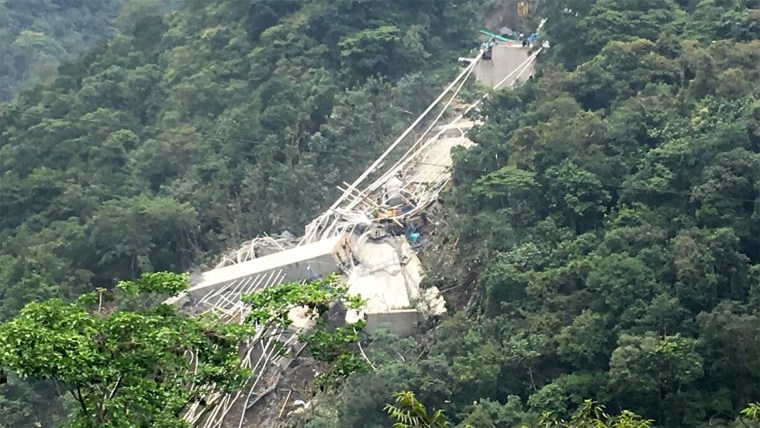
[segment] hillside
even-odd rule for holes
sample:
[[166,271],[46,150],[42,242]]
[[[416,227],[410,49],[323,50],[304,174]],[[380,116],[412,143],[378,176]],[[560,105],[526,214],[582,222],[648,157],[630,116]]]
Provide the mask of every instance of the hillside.
[[[551,46],[540,59],[537,77],[519,89],[494,94],[478,113],[486,120],[469,134],[476,148],[456,151],[452,191],[444,196],[436,247],[447,255],[428,267],[428,281],[447,294],[453,316],[430,324],[418,338],[399,339],[380,333],[364,340],[372,371],[351,375],[338,389],[318,394],[296,425],[307,427],[385,427],[391,424],[384,407],[397,391],[410,390],[429,408],[441,409],[457,427],[537,427],[543,416],[565,420],[589,398],[604,404],[613,415],[629,409],[663,427],[754,427],[738,413],[760,397],[760,100],[760,3],[756,0],[562,0],[539,4]],[[167,15],[148,3],[125,9],[114,38],[61,68],[54,81],[31,88],[0,109],[0,321],[14,318],[25,303],[57,297],[68,298],[152,271],[196,269],[223,250],[253,236],[299,229],[333,197],[336,185],[357,175],[420,110],[455,72],[452,60],[472,47],[477,2],[425,0],[234,0],[223,2],[185,1],[182,8]],[[22,382],[9,373],[9,383],[0,385],[0,427],[59,426],[74,411],[55,383]],[[147,378],[160,385],[164,376],[139,365],[140,355],[129,362],[136,384]],[[188,359],[162,341],[160,355],[171,354],[180,374]],[[107,325],[120,319],[95,312],[85,319]],[[233,367],[236,344],[223,340],[229,354],[219,361]],[[116,386],[122,385],[119,370],[105,366]],[[30,312],[24,325],[48,321]],[[96,375],[79,381],[102,388]],[[80,334],[85,350],[96,339]],[[171,326],[158,337],[179,336]],[[354,344],[360,333],[353,331],[345,336]]]
[[[164,18],[150,13],[135,19],[133,30],[62,69],[54,84],[38,87],[21,95],[15,103],[1,107],[0,196],[4,284],[18,284],[29,279],[29,265],[8,268],[35,251],[35,260],[47,259],[39,283],[55,284],[63,289],[108,286],[116,278],[132,278],[147,270],[185,270],[201,255],[218,251],[262,233],[273,233],[302,226],[339,184],[359,170],[403,123],[399,119],[421,109],[428,98],[420,96],[436,86],[438,75],[428,72],[449,61],[440,52],[468,45],[463,38],[470,18],[462,4],[454,15],[437,2],[389,5],[372,2],[373,7],[353,10],[357,2],[228,2],[216,8],[189,1],[183,10]],[[26,298],[4,290],[3,308],[12,308],[29,299],[37,287],[25,286]]]
[[[54,297],[71,298],[96,287],[111,287],[117,280],[137,278],[141,273],[159,270],[185,271],[252,237],[301,228],[333,194],[338,184],[355,176],[413,116],[423,109],[444,80],[457,72],[454,58],[472,47],[474,2],[318,0],[285,2],[277,0],[238,0],[215,3],[187,0],[182,8],[167,15],[152,2],[132,1],[115,22],[120,29],[111,40],[61,68],[54,81],[22,92],[13,102],[0,107],[0,320],[11,319],[26,302]],[[52,427],[63,410],[48,405],[50,414],[33,411],[53,395],[51,385],[39,385],[35,391],[17,383],[0,387],[5,396],[37,403],[33,408],[15,401],[3,406],[8,426],[28,426],[35,420]]]
[[81,0],[77,1],[45,0],[7,0],[0,3],[0,59],[0,101],[7,101],[20,91],[42,81],[49,81],[55,76],[57,66],[62,62],[71,61],[95,44],[111,36],[115,30],[110,23],[119,13],[128,0]]
[[545,410],[565,420],[588,398],[604,403],[612,414],[629,409],[663,427],[754,426],[737,419],[740,410],[760,398],[760,181],[760,32],[758,2],[606,1],[546,2],[547,36],[553,46],[541,60],[538,78],[514,92],[503,92],[491,98],[481,113],[488,121],[470,134],[478,147],[457,153],[452,193],[446,198],[448,230],[437,245],[450,253],[445,264],[429,266],[430,279],[453,300],[474,303],[430,330],[422,341],[375,337],[367,353],[378,370],[353,377],[339,393],[318,397],[303,427],[384,427],[390,419],[383,409],[394,391],[411,390],[428,408],[443,409],[456,426],[489,427],[536,426]]

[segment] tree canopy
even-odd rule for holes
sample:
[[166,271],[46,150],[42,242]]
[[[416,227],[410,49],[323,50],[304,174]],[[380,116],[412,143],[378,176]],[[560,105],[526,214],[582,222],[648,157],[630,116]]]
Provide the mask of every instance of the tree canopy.
[[[756,417],[760,391],[760,199],[760,33],[758,0],[564,0],[538,3],[551,47],[541,57],[536,76],[518,90],[495,93],[474,117],[485,120],[469,134],[476,147],[454,153],[453,185],[442,212],[447,228],[437,232],[437,244],[453,263],[429,266],[429,281],[469,304],[418,338],[400,340],[377,334],[368,338],[367,354],[377,369],[350,375],[337,394],[325,394],[304,423],[308,426],[388,426],[385,404],[395,391],[409,391],[458,426],[589,426],[577,420],[577,409],[616,409],[609,418],[597,412],[599,423],[677,427],[744,426]],[[472,24],[478,2],[425,0],[237,0],[218,2],[186,0],[180,9],[165,15],[164,3],[133,0],[118,13],[112,38],[65,65],[45,84],[30,87],[0,109],[0,314],[5,334],[45,334],[42,341],[2,349],[9,383],[0,387],[0,425],[56,425],[64,421],[68,402],[59,402],[54,378],[114,396],[115,402],[71,397],[75,404],[119,413],[119,367],[103,364],[109,353],[140,337],[98,343],[83,339],[135,321],[135,332],[183,331],[187,337],[167,336],[161,340],[191,348],[204,345],[195,321],[164,314],[162,306],[97,315],[82,308],[75,298],[98,287],[111,290],[118,279],[137,281],[149,272],[200,269],[219,252],[262,233],[274,234],[302,227],[334,194],[335,186],[356,175],[431,98],[425,96],[454,73],[450,60],[473,45]],[[50,367],[71,367],[69,357],[47,366],[34,357],[5,350],[23,346],[51,346],[62,343],[87,355],[81,369],[49,374]],[[335,346],[361,338],[352,326],[329,338],[314,334],[317,354],[351,372],[360,367],[357,358],[338,359]],[[33,25],[13,24],[11,37],[23,52],[45,52],[51,36]],[[136,347],[149,360],[183,362],[165,349]],[[157,375],[127,365],[123,375],[154,382]],[[44,324],[46,319],[82,324],[81,332]],[[14,60],[13,83],[27,71]],[[5,1],[0,8],[27,7],[29,2]],[[36,383],[19,382],[17,373],[42,378]],[[160,418],[168,413],[146,409],[144,414]],[[108,383],[93,384],[92,369]],[[157,394],[174,393],[161,382]]]
[[23,89],[27,89],[37,83],[51,80],[55,78],[57,66],[61,63],[75,60],[77,56],[89,48],[113,35],[114,29],[109,22],[118,15],[122,7],[129,0],[79,0],[75,1],[49,0],[7,0],[0,3],[0,57],[4,58],[0,65],[0,101],[7,101]]
[[[339,286],[334,278],[306,283],[286,283],[243,297],[253,308],[245,323],[223,323],[210,313],[197,316],[185,314],[166,304],[148,304],[150,296],[173,296],[186,289],[188,284],[185,274],[145,273],[137,281],[121,281],[113,292],[102,289],[82,296],[73,304],[57,299],[27,304],[15,319],[0,325],[0,374],[8,372],[23,378],[54,381],[69,394],[77,406],[71,427],[180,427],[189,426],[182,418],[188,406],[200,404],[213,392],[236,392],[249,381],[252,373],[241,365],[241,346],[257,337],[256,331],[271,328],[286,328],[290,323],[287,312],[294,307],[303,306],[309,308],[308,315],[317,321],[313,331],[303,337],[317,359],[335,365],[330,377],[344,377],[363,367],[346,347],[357,341],[363,324],[359,323],[328,332],[322,317],[332,303],[343,301],[359,308],[360,299],[346,297],[347,288]],[[354,333],[347,336],[346,329]]]
[[[220,2],[184,1],[180,8],[171,0],[132,0],[128,2],[35,2],[5,1],[0,6],[2,19],[41,16],[39,25],[52,22],[53,12],[66,14],[58,27],[89,29],[82,20],[97,22],[106,38],[80,56],[54,59],[65,63],[41,85],[24,87],[11,102],[0,105],[0,321],[13,319],[26,304],[60,297],[67,304],[96,288],[112,288],[118,280],[135,280],[146,272],[202,269],[222,252],[260,234],[296,233],[336,194],[336,186],[358,174],[413,115],[424,109],[432,93],[456,71],[449,52],[471,47],[470,25],[475,15],[474,1],[326,0],[287,1],[239,0]],[[22,427],[37,422],[54,427],[65,413],[53,404],[40,411],[24,403],[55,403],[56,386],[48,382],[18,383],[13,376],[0,392],[0,422]],[[64,44],[69,37],[21,23],[3,28],[44,33],[46,40]],[[25,69],[1,74],[20,83]]]
[[348,381],[343,394],[322,398],[335,412],[316,410],[307,426],[318,427],[328,417],[337,418],[340,426],[382,427],[388,423],[381,410],[394,391],[409,390],[430,407],[444,411],[455,426],[502,427],[541,426],[543,412],[550,411],[558,426],[599,426],[573,422],[573,413],[589,399],[616,410],[628,409],[656,427],[742,426],[749,421],[742,410],[760,398],[760,293],[760,186],[754,165],[760,157],[760,34],[756,23],[760,5],[755,1],[567,1],[542,3],[550,47],[540,59],[536,76],[521,88],[492,95],[477,115],[485,121],[469,134],[476,147],[455,152],[453,188],[443,214],[448,227],[438,231],[438,251],[449,251],[451,262],[428,266],[430,282],[471,304],[434,328],[416,350],[390,344],[370,356],[378,370]]

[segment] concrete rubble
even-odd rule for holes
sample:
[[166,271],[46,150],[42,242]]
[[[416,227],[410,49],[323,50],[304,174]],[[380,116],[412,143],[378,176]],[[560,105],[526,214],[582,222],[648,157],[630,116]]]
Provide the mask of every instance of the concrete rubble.
[[367,302],[361,310],[347,312],[346,322],[353,322],[359,319],[366,319],[369,332],[382,327],[395,334],[402,337],[414,334],[419,317],[439,316],[445,313],[445,303],[436,287],[428,289],[423,293],[420,286],[423,276],[421,262],[404,236],[391,237],[375,242],[363,236],[355,239],[358,243],[353,256],[361,263],[350,271],[346,279],[350,294],[360,296]]

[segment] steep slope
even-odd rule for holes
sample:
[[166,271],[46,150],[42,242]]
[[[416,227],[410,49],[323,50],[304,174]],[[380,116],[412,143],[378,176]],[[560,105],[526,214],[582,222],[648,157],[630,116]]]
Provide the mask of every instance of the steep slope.
[[748,402],[760,400],[760,281],[757,274],[760,264],[760,178],[757,174],[760,157],[760,47],[757,2],[597,1],[546,2],[547,32],[552,45],[536,79],[519,90],[491,98],[481,114],[488,120],[471,134],[478,147],[458,153],[446,220],[451,232],[442,241],[455,251],[446,264],[431,267],[442,290],[467,287],[462,272],[472,272],[476,305],[437,326],[419,343],[378,338],[366,350],[378,371],[354,377],[341,393],[321,398],[306,426],[387,426],[389,420],[383,409],[394,391],[413,390],[429,408],[443,409],[459,426],[500,427],[535,426],[544,410],[566,419],[587,397],[603,402],[613,412],[628,408],[666,427],[741,426],[735,419]]
[[[0,122],[3,137],[0,147],[0,198],[5,266],[32,251],[43,251],[49,259],[43,277],[49,284],[109,284],[113,278],[127,278],[149,269],[183,270],[202,252],[218,250],[261,233],[302,225],[341,181],[359,169],[400,125],[396,119],[418,110],[427,100],[425,93],[438,78],[423,72],[441,65],[440,51],[456,49],[469,20],[465,1],[460,5],[435,2],[262,2],[236,1],[214,6],[188,0],[184,9],[165,18],[150,13],[135,19],[132,34],[122,34],[78,62],[65,66],[55,83],[26,92],[14,104],[1,107]],[[15,285],[28,276],[23,267],[5,269],[4,284]],[[5,298],[2,305],[18,305]]]
[[[54,296],[70,296],[151,270],[183,271],[224,249],[257,235],[302,226],[335,191],[335,186],[360,171],[404,124],[404,119],[421,111],[441,82],[457,71],[450,60],[460,48],[471,48],[472,2],[324,0],[293,1],[245,0],[214,2],[187,0],[181,9],[166,16],[148,2],[132,2],[116,23],[122,28],[110,42],[63,66],[54,82],[26,90],[10,104],[0,105],[0,317],[9,318],[26,302]],[[56,423],[41,412],[17,411],[20,426],[38,421],[47,427]],[[16,381],[2,392],[15,398],[35,395]],[[44,403],[53,394],[49,385],[36,388]]]
[[109,21],[117,16],[128,0],[81,0],[77,1],[45,0],[7,0],[0,3],[0,59],[0,101],[8,100],[21,89],[27,88],[35,83],[53,78],[58,64],[64,61],[70,61],[97,42],[105,39],[114,33]]

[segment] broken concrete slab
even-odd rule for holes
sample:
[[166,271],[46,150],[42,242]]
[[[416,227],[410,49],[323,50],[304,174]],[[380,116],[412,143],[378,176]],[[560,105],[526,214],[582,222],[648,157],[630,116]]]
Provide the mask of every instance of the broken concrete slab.
[[367,331],[372,332],[382,329],[394,335],[402,338],[411,336],[417,332],[418,325],[420,318],[419,312],[415,309],[402,309],[398,310],[393,310],[385,312],[370,313],[366,313]]
[[393,333],[402,337],[410,335],[417,331],[417,326],[420,316],[438,315],[445,313],[445,304],[437,289],[421,290],[420,285],[423,278],[422,265],[404,236],[397,236],[375,242],[356,237],[356,243],[352,245],[354,257],[359,263],[344,278],[349,287],[349,294],[361,296],[367,303],[361,310],[347,311],[346,322],[354,322],[360,319],[367,319],[367,332],[373,332],[382,324],[389,324],[388,328]]
[[268,274],[276,271],[280,277],[278,282],[299,281],[314,279],[342,271],[339,266],[349,255],[345,236],[336,237],[319,241],[314,243],[293,248],[243,262],[208,271],[199,276],[196,283],[182,295],[166,301],[170,304],[176,304],[187,299],[196,300],[233,282]]

